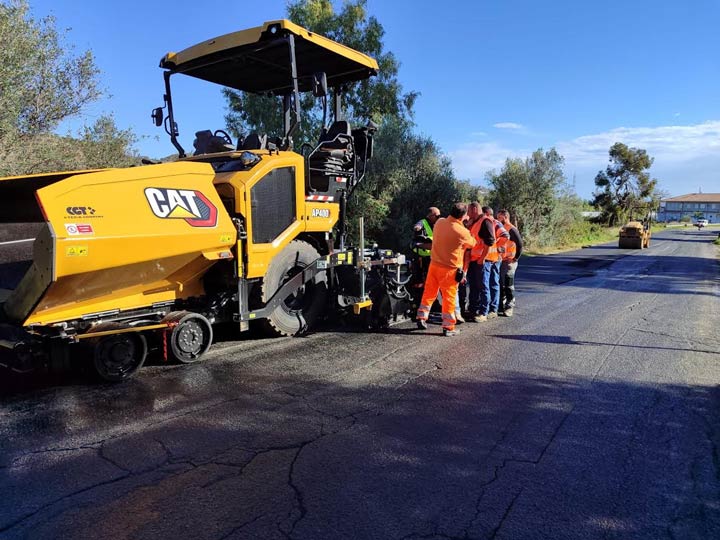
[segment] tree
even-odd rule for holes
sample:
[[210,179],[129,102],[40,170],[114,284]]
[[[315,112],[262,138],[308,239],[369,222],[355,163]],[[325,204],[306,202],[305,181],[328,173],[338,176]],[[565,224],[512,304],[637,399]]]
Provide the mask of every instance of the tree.
[[[340,12],[336,13],[330,0],[300,0],[288,5],[288,17],[297,24],[373,57],[378,61],[379,69],[378,76],[357,83],[343,96],[347,119],[356,124],[364,124],[369,118],[379,124],[388,116],[406,118],[410,116],[417,93],[412,92],[404,93],[397,77],[399,65],[393,54],[384,50],[383,41],[384,29],[375,17],[368,16],[366,10],[366,0],[351,0],[344,3]],[[282,97],[261,96],[224,88],[229,111],[226,117],[228,128],[236,137],[254,131],[278,135],[282,132]],[[322,125],[322,107],[310,93],[301,97],[302,116],[300,125],[294,138],[298,149],[302,143],[317,141]]]
[[[529,158],[508,158],[502,170],[498,173],[491,172],[487,176],[487,181],[491,187],[489,199],[490,205],[498,209],[503,208],[510,212],[511,218],[529,239],[536,238],[546,229],[565,182],[562,166],[565,159],[552,147],[548,152],[538,148]],[[583,203],[578,201],[579,206]]]
[[609,225],[613,226],[635,215],[644,215],[657,208],[659,202],[658,195],[655,191],[657,184],[657,179],[651,179],[647,171],[654,161],[644,149],[630,147],[617,141],[609,150],[609,159],[610,163],[604,171],[599,171],[595,179],[596,189],[594,203],[601,211],[604,219]]
[[454,202],[479,200],[482,196],[480,188],[456,179],[449,159],[443,155],[433,140],[413,133],[411,123],[397,119],[387,119],[378,134],[376,154],[371,163],[371,173],[351,201],[351,210],[354,215],[364,215],[368,237],[378,240],[385,247],[403,251],[407,249],[411,239],[413,223],[426,215],[428,206],[437,206],[445,216]]
[[103,152],[98,152],[95,158],[84,159],[83,141],[95,139],[95,143],[125,148],[121,161],[126,159],[134,138],[130,132],[117,130],[111,117],[103,117],[81,134],[79,142],[72,137],[61,137],[52,134],[63,120],[79,115],[85,106],[103,96],[98,81],[99,71],[90,50],[76,56],[64,40],[64,35],[57,31],[52,16],[37,20],[32,18],[27,0],[0,1],[0,121],[0,175],[22,174],[89,166],[104,166],[116,164],[117,152],[110,152],[102,159]]

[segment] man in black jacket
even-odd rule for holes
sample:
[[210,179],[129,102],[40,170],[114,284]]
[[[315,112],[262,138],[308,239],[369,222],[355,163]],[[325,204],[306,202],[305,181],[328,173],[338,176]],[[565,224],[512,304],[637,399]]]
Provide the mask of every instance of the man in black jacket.
[[523,244],[521,235],[518,229],[510,222],[509,212],[505,209],[498,211],[497,218],[502,224],[505,229],[510,235],[509,239],[514,245],[514,253],[510,254],[503,254],[500,272],[500,314],[509,317],[513,316],[513,310],[515,303],[515,292],[514,281],[517,268],[518,262],[523,250]]

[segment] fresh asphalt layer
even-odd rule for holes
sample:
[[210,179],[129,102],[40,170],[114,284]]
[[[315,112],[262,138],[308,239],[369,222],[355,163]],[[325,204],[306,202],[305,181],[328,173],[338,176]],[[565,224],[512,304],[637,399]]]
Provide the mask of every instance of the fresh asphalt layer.
[[556,255],[521,259],[518,275],[518,304],[514,318],[462,325],[460,335],[445,339],[436,325],[423,332],[404,322],[383,333],[365,333],[346,328],[319,331],[302,338],[240,340],[226,332],[201,364],[186,366],[150,365],[125,385],[97,385],[81,374],[17,376],[0,369],[0,538],[5,539],[457,539],[720,538],[720,283],[716,231],[685,229],[658,233],[649,250],[629,251],[607,245]]

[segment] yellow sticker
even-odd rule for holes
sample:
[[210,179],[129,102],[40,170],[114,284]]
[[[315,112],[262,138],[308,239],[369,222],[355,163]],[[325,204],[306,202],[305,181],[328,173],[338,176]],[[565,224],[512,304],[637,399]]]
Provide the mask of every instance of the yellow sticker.
[[340,253],[337,258],[339,262],[340,261],[345,261],[346,257],[346,254],[344,253]]
[[71,257],[84,256],[88,256],[88,246],[68,246],[66,249],[66,256]]
[[223,234],[222,236],[221,234],[220,241],[222,243],[228,243],[232,242],[232,235],[230,234]]

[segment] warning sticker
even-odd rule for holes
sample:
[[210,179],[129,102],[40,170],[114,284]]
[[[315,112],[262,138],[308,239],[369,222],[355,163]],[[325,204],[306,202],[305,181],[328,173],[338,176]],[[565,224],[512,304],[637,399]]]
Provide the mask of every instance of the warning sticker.
[[70,223],[66,223],[65,226],[66,230],[69,235],[90,235],[94,234],[93,226],[90,224]]
[[71,257],[80,257],[88,255],[88,246],[68,246],[66,249],[66,256]]

